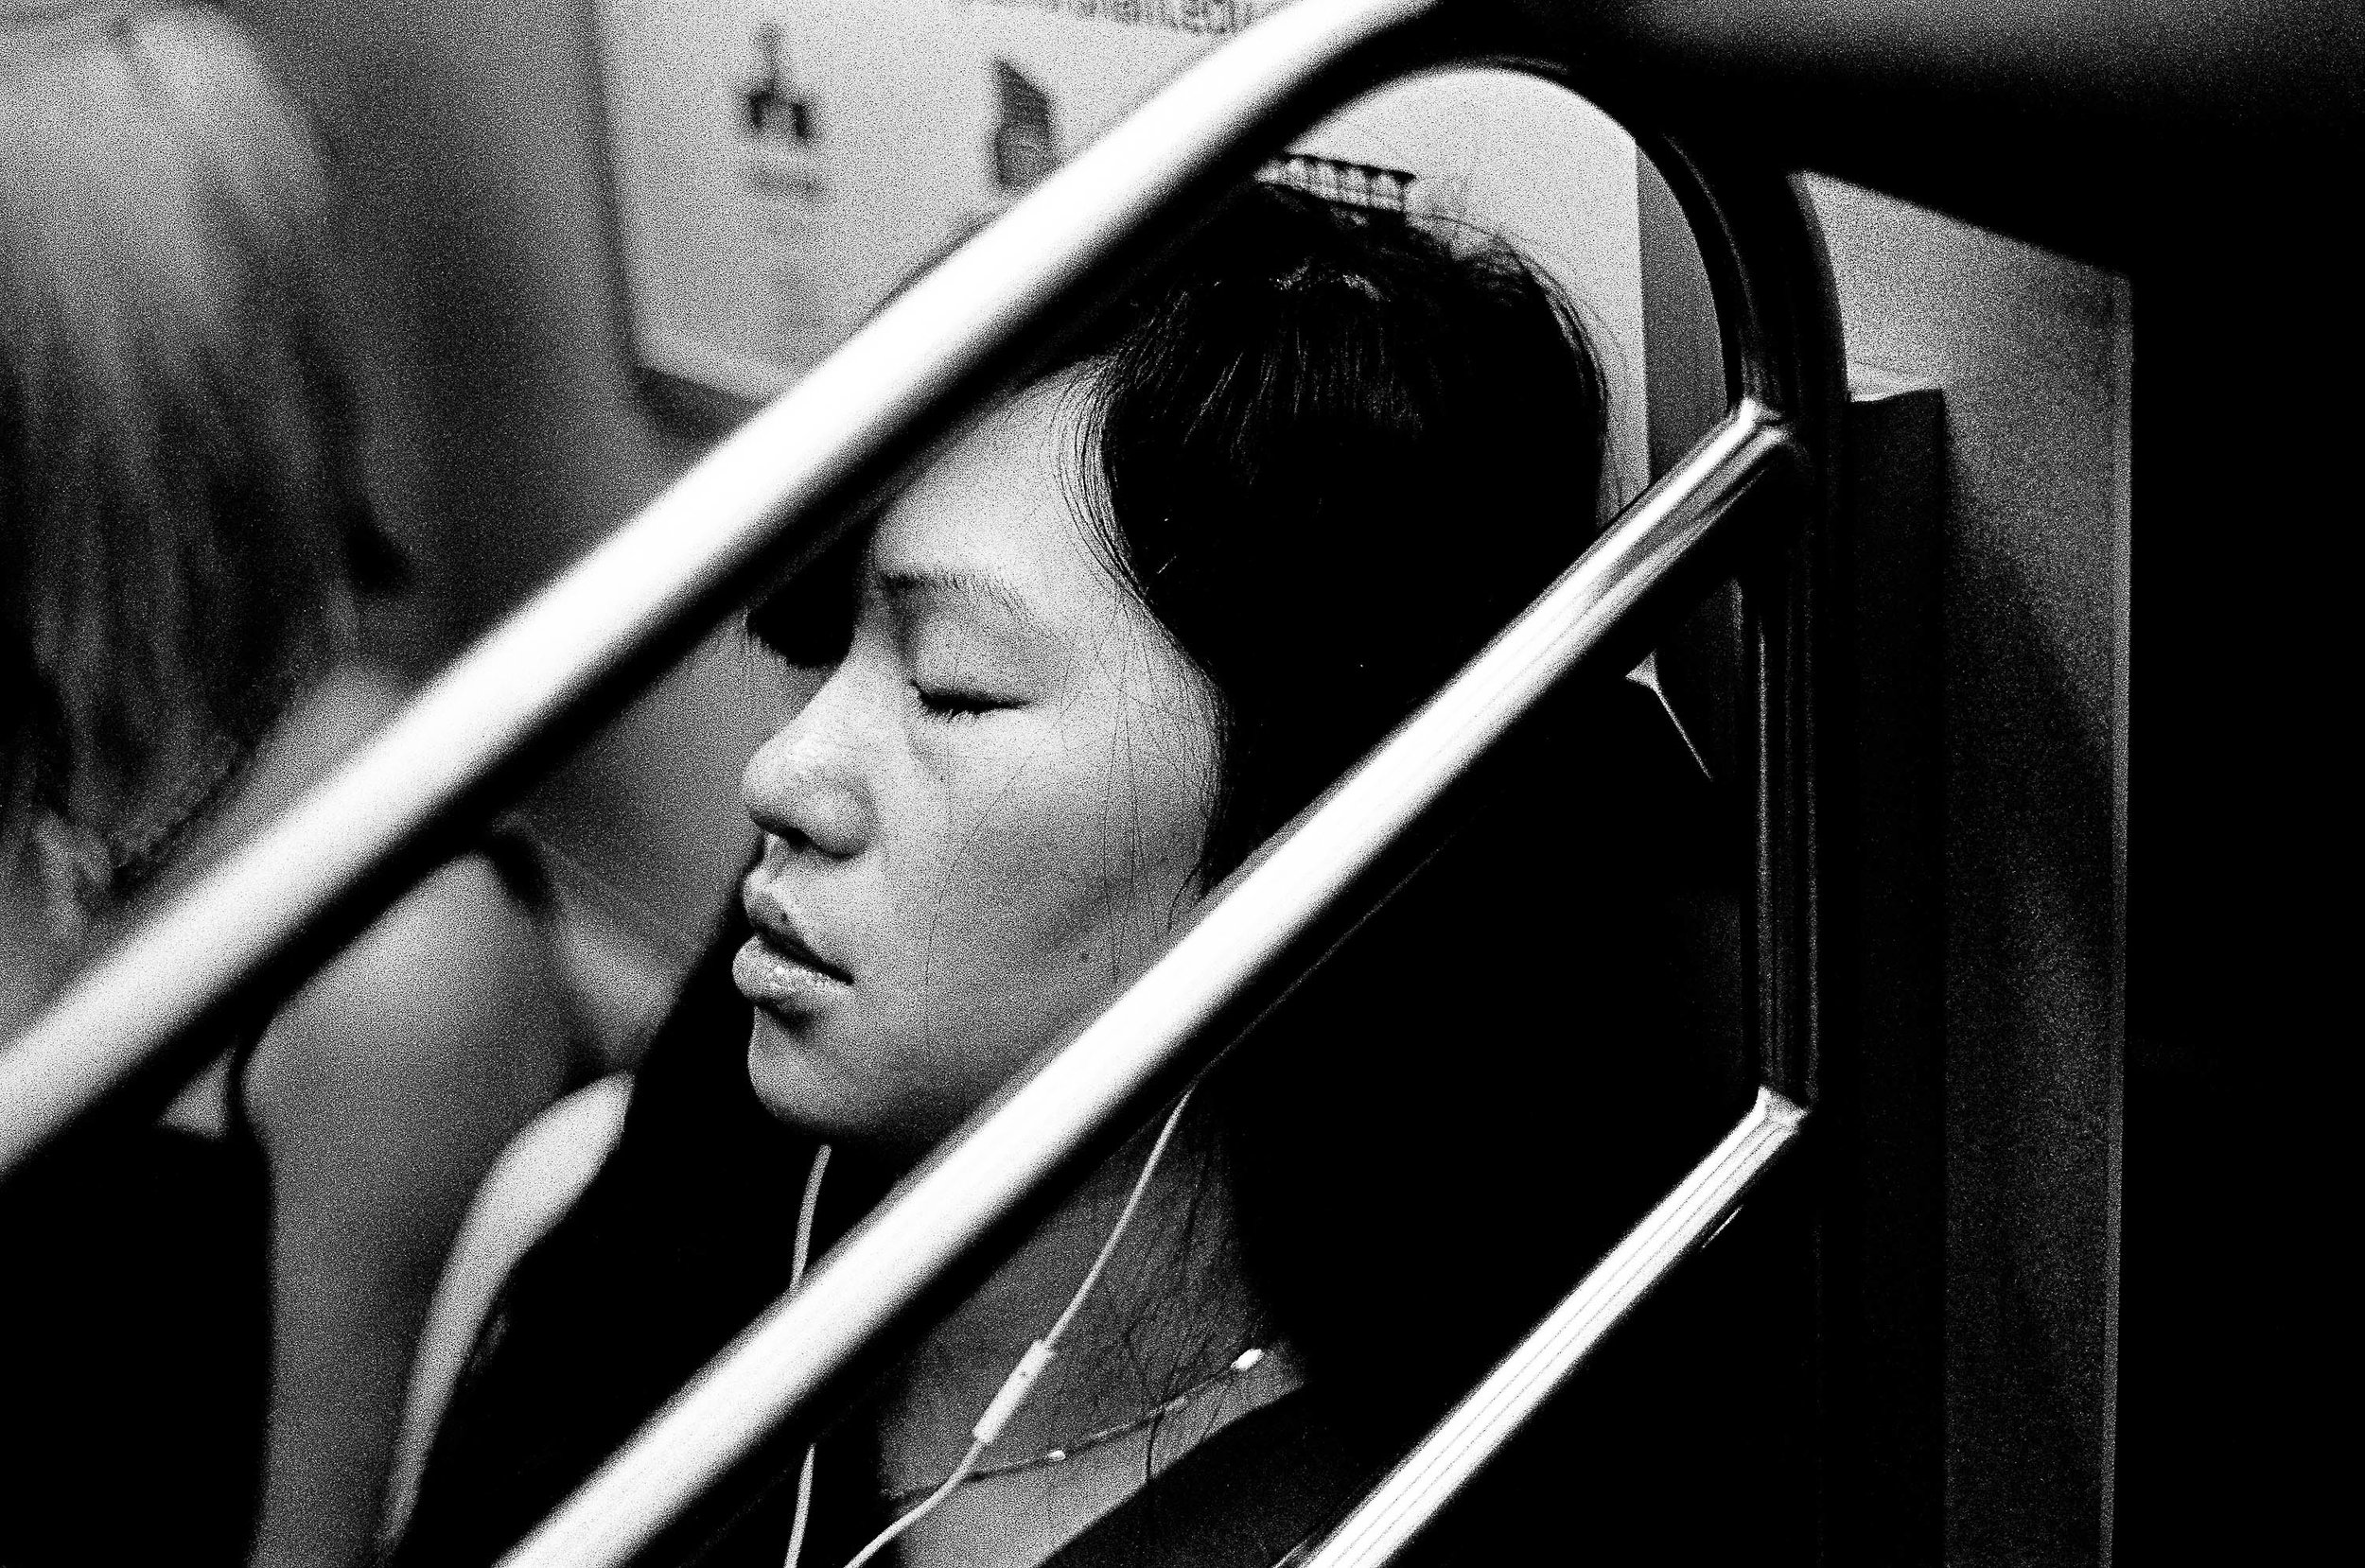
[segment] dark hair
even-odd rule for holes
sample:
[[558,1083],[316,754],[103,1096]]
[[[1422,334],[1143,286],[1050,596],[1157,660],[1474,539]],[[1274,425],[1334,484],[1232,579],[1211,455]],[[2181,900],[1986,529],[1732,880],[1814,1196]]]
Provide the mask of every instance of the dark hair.
[[247,39],[207,8],[172,6],[12,26],[0,61],[0,685],[14,695],[0,722],[0,849],[43,817],[96,847],[95,897],[124,894],[237,769],[292,698],[341,650],[350,586],[396,574],[399,556],[370,524],[362,494],[357,418],[328,305],[323,180],[311,132]]
[[1398,213],[1336,205],[1287,187],[1253,183],[1192,239],[1168,276],[1125,302],[1065,357],[1090,389],[1080,499],[1119,575],[1208,679],[1219,701],[1218,771],[1204,870],[1219,878],[1437,688],[1591,538],[1597,524],[1606,430],[1603,377],[1567,299],[1511,248],[1474,230],[1427,227]]

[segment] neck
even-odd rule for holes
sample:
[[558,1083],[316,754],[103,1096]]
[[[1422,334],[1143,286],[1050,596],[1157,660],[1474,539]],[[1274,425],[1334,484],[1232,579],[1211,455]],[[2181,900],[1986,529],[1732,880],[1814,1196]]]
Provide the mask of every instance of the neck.
[[[1238,1265],[1230,1189],[1206,1139],[1191,1135],[1187,1121],[1153,1175],[1133,1221],[1026,1402],[986,1456],[989,1463],[1073,1445],[1087,1433],[1130,1420],[1220,1369],[1251,1344],[1260,1316]],[[1014,1256],[931,1332],[887,1385],[879,1410],[883,1481],[893,1490],[931,1481],[951,1472],[971,1446],[971,1428],[1032,1342],[1046,1333],[1067,1305],[1123,1209],[1154,1136],[1155,1127],[1135,1138],[1039,1227]]]

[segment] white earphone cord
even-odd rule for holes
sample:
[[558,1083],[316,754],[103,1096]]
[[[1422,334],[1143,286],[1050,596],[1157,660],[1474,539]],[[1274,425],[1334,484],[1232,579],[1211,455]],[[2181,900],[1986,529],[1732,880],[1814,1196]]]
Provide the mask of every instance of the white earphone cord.
[[[810,1166],[800,1203],[793,1248],[789,1289],[792,1294],[800,1287],[808,1262],[821,1183],[832,1150],[826,1142],[818,1147]],[[815,1445],[808,1443],[803,1453],[799,1469],[792,1527],[783,1568],[797,1568],[809,1519],[816,1454]]]
[[[1032,1344],[972,1428],[973,1442],[961,1461],[936,1490],[863,1547],[844,1567],[860,1568],[939,1506],[972,1475],[986,1452],[1021,1407],[1054,1353],[1056,1344],[1067,1331],[1099,1280],[1145,1196],[1147,1189],[1190,1100],[1196,1083],[1179,1095],[1141,1168],[1122,1211],[1067,1306],[1046,1334]],[[796,1553],[801,1544],[804,1511],[801,1502],[786,1568],[797,1568]],[[810,1476],[810,1450],[805,1473]]]

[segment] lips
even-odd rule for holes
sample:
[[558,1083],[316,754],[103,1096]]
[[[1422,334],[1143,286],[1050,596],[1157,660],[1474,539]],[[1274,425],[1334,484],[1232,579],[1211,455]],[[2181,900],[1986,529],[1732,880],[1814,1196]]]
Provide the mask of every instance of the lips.
[[803,941],[782,909],[772,898],[750,889],[742,899],[758,934],[742,948],[733,960],[733,981],[751,1002],[788,1011],[804,1011],[851,984],[849,973],[821,958]]

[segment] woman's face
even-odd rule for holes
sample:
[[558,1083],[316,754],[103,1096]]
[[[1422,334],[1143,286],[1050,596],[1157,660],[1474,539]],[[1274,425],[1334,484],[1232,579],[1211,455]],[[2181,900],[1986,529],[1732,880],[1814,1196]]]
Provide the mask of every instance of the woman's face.
[[1095,1010],[1145,964],[1193,901],[1214,759],[1213,703],[1202,680],[1096,555],[1063,487],[1072,418],[1060,382],[1025,394],[965,437],[895,504],[867,546],[850,648],[810,700],[751,759],[743,791],[764,850],[743,893],[760,934],[738,955],[734,978],[756,1006],[749,1059],[754,1087],[776,1115],[832,1136],[926,1144],[947,1133],[1030,1055]]

